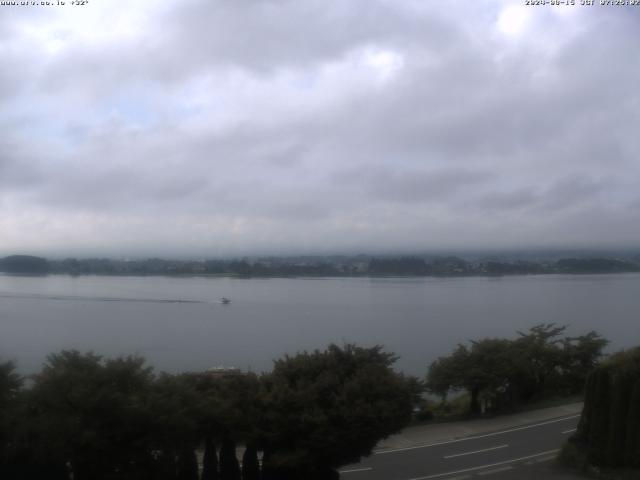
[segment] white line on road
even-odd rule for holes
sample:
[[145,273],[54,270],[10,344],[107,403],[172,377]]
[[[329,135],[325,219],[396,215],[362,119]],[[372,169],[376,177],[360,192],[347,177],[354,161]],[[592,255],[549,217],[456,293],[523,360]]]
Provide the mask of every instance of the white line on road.
[[574,429],[567,430],[562,432],[562,434],[567,434],[577,431],[577,428],[572,428]]
[[507,444],[506,444],[498,446],[469,452],[455,454],[442,457],[445,459],[449,459],[473,454],[486,452],[501,449],[506,448],[510,445]]
[[556,459],[556,457],[557,456],[553,455],[548,457],[539,458],[533,461],[535,463],[542,463],[552,461]]
[[478,473],[479,476],[483,476],[502,472],[511,470],[515,467],[511,466],[503,466],[505,467],[501,467],[481,472]]
[[353,473],[360,472],[369,471],[373,470],[372,467],[367,467],[365,468],[353,469],[347,470],[343,470],[339,471],[340,474]]
[[387,454],[392,453],[417,449],[427,448],[437,446],[473,440],[519,431],[570,420],[581,417],[579,415],[573,415],[573,416],[552,420],[532,425],[524,426],[487,434],[473,436],[429,444],[385,450],[373,452],[373,455]]
[[409,480],[425,480],[443,477],[463,473],[480,470],[484,469],[521,461],[546,455],[559,452],[558,448],[556,450],[552,450],[543,452],[536,454],[518,458],[481,466],[468,468],[461,470],[437,474],[420,477],[414,477]]

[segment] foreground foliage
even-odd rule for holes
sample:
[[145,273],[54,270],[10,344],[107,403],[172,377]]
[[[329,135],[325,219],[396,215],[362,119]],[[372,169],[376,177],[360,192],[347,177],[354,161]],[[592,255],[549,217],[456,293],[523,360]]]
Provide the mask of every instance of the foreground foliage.
[[[411,420],[412,408],[420,392],[417,383],[395,373],[390,368],[396,357],[379,348],[364,349],[349,345],[342,349],[333,345],[326,351],[287,357],[276,362],[272,374],[266,378],[263,387],[265,414],[263,421],[264,436],[262,440],[267,452],[269,467],[300,474],[307,466],[333,468],[356,461],[371,452],[378,440],[402,429]],[[324,478],[323,471],[305,470],[305,476],[292,478]]]
[[[33,377],[29,388],[25,388],[12,363],[0,364],[0,479],[98,480],[125,479],[191,480],[318,479],[337,478],[336,468],[370,453],[379,440],[403,428],[410,420],[413,404],[419,391],[417,382],[396,373],[390,368],[396,358],[379,347],[367,348],[331,345],[327,350],[303,353],[276,361],[273,371],[264,375],[245,374],[195,373],[175,375],[155,375],[140,357],[105,359],[95,354],[64,351],[49,357],[41,372]],[[242,469],[237,458],[236,445],[245,446]],[[203,469],[198,466],[196,450],[204,450]],[[259,452],[263,452],[262,469],[258,458]]]
[[614,355],[606,362],[590,374],[587,383],[584,410],[576,433],[570,440],[571,446],[584,454],[586,463],[602,467],[624,468],[624,467],[640,469],[640,347]]

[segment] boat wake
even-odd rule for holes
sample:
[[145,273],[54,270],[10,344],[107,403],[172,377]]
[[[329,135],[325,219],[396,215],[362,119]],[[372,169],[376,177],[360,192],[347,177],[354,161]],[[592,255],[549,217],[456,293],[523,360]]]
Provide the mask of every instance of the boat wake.
[[73,296],[61,295],[26,294],[7,293],[0,293],[0,298],[13,299],[43,300],[64,301],[79,301],[102,302],[117,302],[140,303],[145,303],[198,304],[210,303],[205,301],[182,299],[166,299],[144,298],[112,297]]

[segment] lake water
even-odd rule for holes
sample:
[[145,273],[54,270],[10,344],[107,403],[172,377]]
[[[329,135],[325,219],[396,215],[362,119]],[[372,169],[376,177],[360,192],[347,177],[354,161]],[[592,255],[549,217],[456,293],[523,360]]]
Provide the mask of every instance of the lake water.
[[[160,371],[200,370],[219,365],[234,366],[259,372],[271,369],[272,359],[306,349],[323,348],[331,342],[353,342],[363,346],[382,345],[401,356],[396,368],[422,377],[432,359],[449,352],[458,342],[492,336],[515,336],[515,332],[543,322],[569,323],[571,335],[595,329],[611,341],[614,349],[640,344],[640,274],[608,275],[548,275],[493,278],[330,278],[262,279],[150,277],[62,276],[30,277],[0,275],[0,358],[17,360],[21,373],[37,372],[47,354],[64,349],[92,350],[108,356],[139,353]],[[233,299],[229,306],[217,302],[222,295]]]

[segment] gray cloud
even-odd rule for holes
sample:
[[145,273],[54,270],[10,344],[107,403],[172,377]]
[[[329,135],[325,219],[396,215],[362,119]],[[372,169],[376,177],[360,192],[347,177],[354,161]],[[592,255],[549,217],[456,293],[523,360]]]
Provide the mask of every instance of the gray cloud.
[[447,203],[468,189],[473,189],[476,185],[485,183],[491,176],[490,172],[473,171],[456,169],[422,170],[395,169],[391,166],[383,168],[377,167],[369,168],[366,164],[334,176],[338,183],[361,189],[363,193],[371,198],[371,200],[405,202],[409,203],[424,202],[430,202]]
[[43,180],[39,159],[26,146],[13,142],[10,138],[6,138],[0,141],[0,187],[7,192],[11,191],[14,192],[36,185],[41,184]]
[[[2,71],[0,75],[0,123],[5,133],[0,145],[1,228],[7,233],[0,252],[22,247],[37,249],[81,248],[124,251],[144,244],[162,254],[197,250],[200,254],[279,250],[548,246],[635,244],[640,238],[636,212],[640,177],[639,150],[640,62],[627,47],[640,41],[639,16],[634,9],[579,8],[561,15],[551,9],[520,10],[505,27],[504,11],[519,5],[508,1],[451,2],[447,8],[418,1],[297,2],[292,0],[189,2],[139,2],[128,11],[105,5],[87,8],[76,18],[63,11],[24,10],[0,19]],[[75,245],[67,244],[73,231]]]

